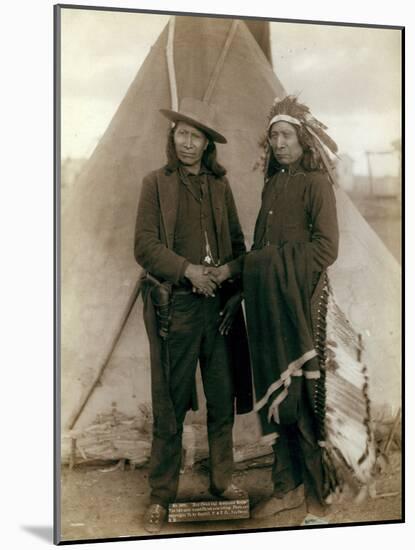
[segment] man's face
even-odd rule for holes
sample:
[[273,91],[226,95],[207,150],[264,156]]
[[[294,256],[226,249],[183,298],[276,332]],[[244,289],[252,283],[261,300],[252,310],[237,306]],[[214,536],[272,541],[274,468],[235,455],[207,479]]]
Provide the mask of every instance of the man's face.
[[269,141],[277,161],[282,165],[288,165],[293,163],[300,158],[303,153],[303,150],[298,140],[297,131],[293,125],[284,121],[280,121],[273,124],[269,132]]
[[177,157],[187,168],[200,168],[201,159],[205,150],[208,145],[208,140],[204,133],[196,128],[182,121],[179,121],[176,126],[174,132],[174,141]]

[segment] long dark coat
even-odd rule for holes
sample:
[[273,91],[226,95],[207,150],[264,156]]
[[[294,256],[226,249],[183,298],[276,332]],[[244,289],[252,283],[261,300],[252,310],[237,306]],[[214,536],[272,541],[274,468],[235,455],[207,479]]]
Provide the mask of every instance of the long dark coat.
[[[173,248],[175,228],[178,208],[180,179],[177,171],[168,172],[164,167],[148,174],[143,181],[137,214],[134,251],[137,262],[147,271],[161,280],[175,284],[179,283],[186,259],[174,252]],[[231,189],[227,179],[223,178],[210,178],[210,187],[214,221],[217,234],[218,251],[221,264],[230,263],[231,273],[237,273],[240,269],[246,249]],[[144,318],[150,343],[150,354],[151,362],[153,414],[161,423],[157,429],[171,433],[176,431],[174,413],[162,360],[162,341],[157,332],[154,309],[148,295],[144,294]],[[237,412],[242,414],[251,411],[253,404],[251,375],[247,337],[241,307],[228,338],[229,348],[234,377]]]

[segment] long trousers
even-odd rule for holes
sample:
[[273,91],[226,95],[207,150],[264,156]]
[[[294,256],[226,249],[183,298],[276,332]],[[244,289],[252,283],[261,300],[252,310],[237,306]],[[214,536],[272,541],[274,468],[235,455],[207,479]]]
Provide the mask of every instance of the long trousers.
[[167,435],[154,431],[150,464],[151,502],[165,505],[175,500],[177,492],[181,462],[183,422],[190,403],[197,364],[199,360],[207,410],[207,422],[210,457],[210,477],[211,489],[217,492],[223,492],[231,482],[233,469],[233,448],[232,433],[234,418],[234,393],[227,348],[224,337],[218,332],[220,307],[220,296],[212,298],[180,290],[173,293],[171,324],[167,343],[169,356],[169,384],[176,420],[177,430],[175,434]]
[[305,494],[323,505],[324,500],[324,474],[321,450],[318,444],[315,429],[313,414],[304,392],[299,409],[299,418],[297,422],[279,427],[279,436],[273,446],[274,454],[274,461],[272,471],[272,478],[274,486],[274,496],[281,497],[304,482]]

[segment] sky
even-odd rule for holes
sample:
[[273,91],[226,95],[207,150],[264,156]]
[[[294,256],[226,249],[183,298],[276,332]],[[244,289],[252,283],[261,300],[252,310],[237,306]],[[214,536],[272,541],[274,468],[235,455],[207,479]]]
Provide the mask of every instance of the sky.
[[[339,145],[339,151],[353,157],[355,174],[367,174],[366,151],[390,151],[391,143],[399,138],[401,133],[401,38],[399,30],[278,22],[271,22],[271,39],[274,70],[288,93],[299,94],[300,99],[309,105],[314,115],[329,127],[329,133]],[[62,157],[88,157],[96,146],[152,45],[168,21],[168,16],[148,14],[79,10],[62,10]],[[398,161],[396,156],[384,155],[376,158],[375,175],[398,174]]]

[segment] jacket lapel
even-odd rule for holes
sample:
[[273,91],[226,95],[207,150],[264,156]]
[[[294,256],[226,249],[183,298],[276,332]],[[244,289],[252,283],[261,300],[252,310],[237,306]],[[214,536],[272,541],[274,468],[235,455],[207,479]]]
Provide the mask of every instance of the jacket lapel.
[[174,172],[168,175],[163,170],[158,175],[157,181],[161,215],[164,232],[164,237],[162,234],[162,240],[164,240],[167,248],[171,249],[173,248],[175,227],[177,216],[178,207],[179,183],[177,171]]
[[225,203],[225,184],[221,180],[217,179],[213,177],[209,177],[209,183],[213,213],[218,245],[219,246],[222,241],[221,236],[221,228],[222,224],[223,210]]
[[[164,231],[162,238],[169,249],[173,249],[174,240],[175,226],[177,217],[179,194],[179,175],[176,171],[168,175],[162,170],[158,175],[157,181],[162,223]],[[219,246],[221,242],[221,229],[224,205],[225,203],[225,185],[221,180],[210,177],[209,184],[215,227]]]

